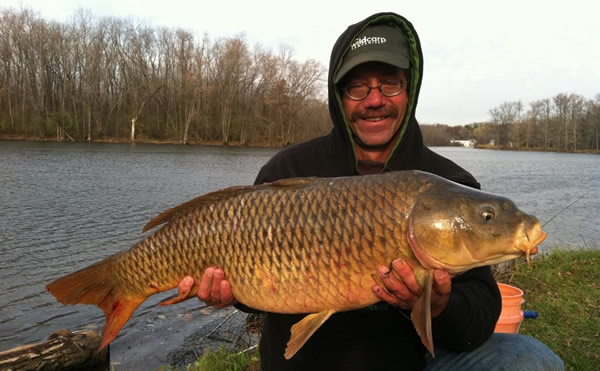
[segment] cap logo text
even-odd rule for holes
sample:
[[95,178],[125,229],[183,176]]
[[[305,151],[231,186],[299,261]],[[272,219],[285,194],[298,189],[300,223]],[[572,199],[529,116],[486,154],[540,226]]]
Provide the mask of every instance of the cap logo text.
[[370,37],[364,36],[361,38],[357,38],[351,45],[351,50],[354,50],[366,45],[377,44],[383,44],[387,42],[386,38],[382,37]]

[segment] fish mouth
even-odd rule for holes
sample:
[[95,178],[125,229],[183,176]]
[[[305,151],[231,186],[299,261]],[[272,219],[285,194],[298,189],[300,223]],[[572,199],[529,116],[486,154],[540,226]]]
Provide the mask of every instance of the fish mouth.
[[523,231],[520,238],[516,239],[514,246],[517,250],[524,252],[526,259],[529,265],[531,263],[530,256],[538,253],[538,247],[547,237],[547,233],[543,231],[540,225],[536,224],[529,232]]

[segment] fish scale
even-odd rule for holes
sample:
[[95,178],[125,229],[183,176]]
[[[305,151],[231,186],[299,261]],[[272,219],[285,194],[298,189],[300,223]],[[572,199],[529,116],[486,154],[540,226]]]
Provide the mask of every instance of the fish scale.
[[[186,276],[192,276],[198,285],[206,268],[212,266],[224,268],[236,299],[247,306],[263,311],[283,313],[312,313],[293,326],[285,357],[290,358],[332,313],[365,307],[379,301],[371,287],[376,283],[382,285],[375,273],[378,266],[390,264],[393,259],[400,257],[412,268],[421,287],[431,287],[433,269],[445,269],[456,274],[474,267],[497,263],[535,252],[545,236],[536,218],[522,213],[508,199],[462,186],[431,174],[417,171],[404,171],[375,175],[340,178],[308,178],[288,179],[265,185],[233,187],[201,196],[163,213],[150,221],[143,230],[164,225],[128,250],[50,283],[46,288],[61,302],[67,304],[97,304],[107,317],[101,348],[111,342],[138,306],[150,295],[174,288]],[[413,323],[427,348],[433,353],[428,296],[422,294],[412,312]],[[195,289],[161,303],[167,305],[195,296]],[[492,221],[483,218],[482,209],[496,216]]]

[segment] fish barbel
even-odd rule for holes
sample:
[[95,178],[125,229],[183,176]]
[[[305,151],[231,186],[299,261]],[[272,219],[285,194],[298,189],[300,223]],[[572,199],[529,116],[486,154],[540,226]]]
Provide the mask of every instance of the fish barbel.
[[236,299],[245,305],[262,311],[282,313],[308,313],[305,318],[293,326],[285,355],[289,359],[333,313],[366,307],[380,301],[371,289],[377,279],[376,268],[400,257],[412,267],[424,293],[411,312],[412,321],[425,346],[433,353],[431,330],[430,297],[433,269],[443,269],[455,274],[480,266],[493,264],[537,253],[537,247],[546,236],[537,219],[520,211],[509,199],[460,185],[435,175],[419,171],[400,171],[374,175],[336,178],[294,178],[261,185],[232,187],[201,196],[160,214],[144,226],[144,231],[163,226],[127,250],[50,283],[46,288],[63,304],[95,304],[103,310],[106,318],[100,349],[111,342],[139,305],[151,295],[175,288],[185,275],[194,277],[197,287],[173,299],[165,300],[161,305],[173,304],[194,296],[206,268],[210,266],[221,267],[226,273]]

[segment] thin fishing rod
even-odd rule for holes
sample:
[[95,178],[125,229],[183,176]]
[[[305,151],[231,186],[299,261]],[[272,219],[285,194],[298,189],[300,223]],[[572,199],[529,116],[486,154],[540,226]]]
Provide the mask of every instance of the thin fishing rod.
[[566,210],[586,196],[589,192],[589,190],[586,192],[578,198],[561,210],[547,221],[542,224],[542,227],[546,226],[548,224],[560,214]]

